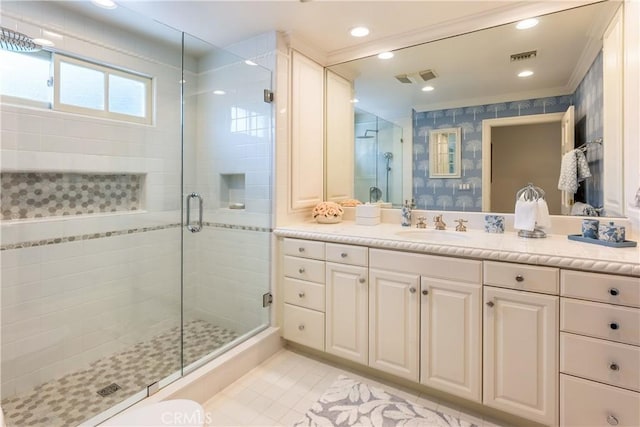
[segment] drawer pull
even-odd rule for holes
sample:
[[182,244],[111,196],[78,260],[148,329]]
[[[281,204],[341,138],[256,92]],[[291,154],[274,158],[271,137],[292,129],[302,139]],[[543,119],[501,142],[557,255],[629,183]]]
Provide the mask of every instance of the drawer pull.
[[303,274],[305,271],[304,267],[300,267],[298,271],[300,274]]
[[620,368],[618,364],[614,363],[611,363],[610,366],[609,366],[612,371],[619,371]]
[[301,298],[305,297],[305,293],[303,291],[298,293],[299,298]]
[[416,288],[415,287],[411,287],[410,289],[409,287],[409,292],[413,294],[414,293],[416,292]]
[[608,424],[613,426],[617,426],[619,422],[617,418],[613,415],[609,414],[607,417],[607,422]]
[[519,274],[519,276],[518,274],[515,278],[515,280],[518,282],[522,282],[524,281],[524,277],[523,276]]
[[609,291],[610,295],[614,296],[618,296],[619,294],[619,290],[616,288],[610,288]]
[[303,247],[299,247],[298,250],[301,254],[302,253],[305,251],[305,248]]
[[423,291],[422,289],[422,294],[424,295],[428,295],[428,291],[429,290],[425,289]]
[[616,322],[611,322],[609,325],[610,329],[615,330],[619,329],[619,324]]
[[494,306],[494,302],[493,301],[489,301],[485,304],[489,307],[493,307]]
[[298,326],[298,328],[300,331],[304,331],[305,327],[304,324],[302,324]]
[[345,258],[349,255],[345,252],[343,252],[339,255],[343,258]]
[[366,281],[366,279],[364,278],[360,278],[359,281],[361,283],[365,283]]

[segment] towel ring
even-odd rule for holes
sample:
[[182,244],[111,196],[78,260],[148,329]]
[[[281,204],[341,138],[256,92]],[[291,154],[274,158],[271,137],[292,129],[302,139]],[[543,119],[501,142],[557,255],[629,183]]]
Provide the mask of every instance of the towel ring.
[[[536,186],[532,183],[528,183],[526,186],[519,190],[516,194],[516,203],[518,200],[531,201],[536,201],[542,199],[544,200],[546,194],[542,188]],[[523,230],[518,230],[518,236],[526,238],[545,238],[546,234],[540,227],[535,226],[533,231]]]

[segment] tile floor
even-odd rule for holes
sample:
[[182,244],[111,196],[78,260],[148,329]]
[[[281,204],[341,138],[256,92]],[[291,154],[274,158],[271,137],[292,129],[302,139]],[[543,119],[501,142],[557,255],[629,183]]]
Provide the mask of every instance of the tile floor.
[[[150,339],[136,344],[126,350],[105,357],[94,362],[87,368],[73,372],[43,384],[26,393],[2,400],[7,427],[37,426],[42,427],[70,427],[75,426],[111,407],[145,388],[150,384],[175,372],[180,370],[181,352],[180,330],[178,326]],[[237,333],[202,320],[185,321],[183,354],[186,366],[238,337]],[[98,395],[97,391],[112,383],[116,383],[121,389],[105,397]]]
[[417,393],[413,390],[407,390],[358,375],[354,373],[311,358],[284,348],[266,361],[217,394],[204,404],[207,422],[210,427],[225,426],[291,426],[303,418],[304,414],[312,405],[341,374],[381,388],[388,392],[424,406],[462,419],[481,427],[501,427],[494,420],[483,419],[482,415],[472,414],[423,394]]

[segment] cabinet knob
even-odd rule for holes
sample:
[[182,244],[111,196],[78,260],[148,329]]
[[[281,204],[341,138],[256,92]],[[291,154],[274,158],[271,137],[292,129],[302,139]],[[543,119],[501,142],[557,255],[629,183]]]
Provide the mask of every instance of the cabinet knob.
[[305,271],[304,267],[300,267],[298,271],[299,271],[300,274],[303,274]]
[[518,282],[522,282],[524,281],[524,277],[523,276],[519,274],[519,276],[518,274],[515,278],[515,280]]
[[614,415],[610,414],[607,417],[607,422],[608,424],[613,426],[617,426],[619,422],[617,418]]
[[609,291],[610,295],[614,296],[618,296],[620,292],[619,291],[617,288],[610,288]]
[[615,330],[619,329],[620,326],[619,325],[617,322],[611,322],[609,325],[610,329]]
[[303,247],[299,247],[298,250],[300,253],[304,252],[305,250],[305,248]]
[[416,288],[414,287],[410,287],[409,290],[411,294],[412,292],[412,294],[416,292]]
[[299,298],[303,298],[305,296],[305,292],[302,291],[298,293]]
[[349,255],[345,252],[343,252],[339,255],[343,258],[345,258]]
[[298,326],[298,329],[301,331],[303,331],[305,328],[304,324],[302,324]]
[[366,279],[362,277],[359,279],[360,284],[361,283],[365,283],[366,281]]
[[494,306],[494,302],[493,301],[490,301],[486,302],[486,304],[488,307],[492,307]]
[[428,295],[428,291],[429,290],[425,289],[423,291],[422,289],[422,294],[424,295]]
[[610,366],[609,366],[612,371],[619,371],[620,368],[618,364],[614,363],[611,363]]

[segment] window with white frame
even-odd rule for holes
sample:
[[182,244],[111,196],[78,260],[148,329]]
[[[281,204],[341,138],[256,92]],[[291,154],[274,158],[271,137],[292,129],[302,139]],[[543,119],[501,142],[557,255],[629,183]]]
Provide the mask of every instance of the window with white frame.
[[0,50],[1,73],[0,84],[0,92],[3,101],[22,103],[33,106],[39,106],[51,109],[132,122],[150,124],[152,120],[152,78],[138,74],[44,50],[36,53],[20,53]]

